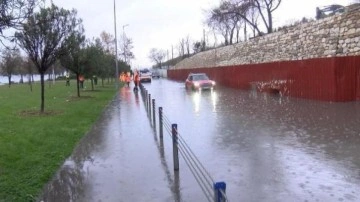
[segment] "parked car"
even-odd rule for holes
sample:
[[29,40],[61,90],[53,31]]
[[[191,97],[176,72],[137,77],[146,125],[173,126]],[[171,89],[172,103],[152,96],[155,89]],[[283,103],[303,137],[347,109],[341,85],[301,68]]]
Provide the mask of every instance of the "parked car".
[[155,78],[160,78],[160,74],[159,71],[154,70],[156,71],[154,71],[153,69],[152,73],[152,77]]
[[216,83],[215,81],[209,79],[209,77],[204,73],[190,73],[187,78],[185,82],[185,87],[186,89],[199,90],[212,89],[215,87]]
[[152,73],[147,69],[143,69],[139,71],[140,75],[140,82],[151,82],[152,78]]

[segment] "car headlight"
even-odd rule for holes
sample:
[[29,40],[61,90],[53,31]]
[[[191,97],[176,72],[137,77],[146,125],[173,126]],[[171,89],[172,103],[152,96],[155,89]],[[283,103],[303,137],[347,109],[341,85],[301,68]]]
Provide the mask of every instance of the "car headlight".
[[215,81],[211,81],[212,85],[215,86],[216,84],[216,82]]
[[200,84],[198,82],[194,82],[194,86],[197,87],[199,87]]

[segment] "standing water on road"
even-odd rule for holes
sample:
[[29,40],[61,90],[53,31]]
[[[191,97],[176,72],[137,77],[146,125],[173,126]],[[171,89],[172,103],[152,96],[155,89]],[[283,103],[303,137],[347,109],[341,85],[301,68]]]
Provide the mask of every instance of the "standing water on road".
[[[163,79],[158,79],[144,85],[156,103],[156,107],[163,107],[163,111],[169,122],[178,124],[179,133],[196,155],[216,182],[221,181],[227,182],[226,194],[230,201],[264,201],[268,202],[289,201],[360,201],[360,102],[332,103],[290,98],[220,87],[213,91],[194,92],[186,90],[184,84]],[[157,131],[152,130],[140,95],[133,94],[131,87],[120,89],[119,94],[93,128],[74,151],[73,155],[67,160],[51,182],[47,185],[40,199],[46,201],[187,201],[206,201],[201,189],[180,154],[180,169],[177,176],[173,170],[171,137],[165,133],[163,143],[159,143]]]
[[[184,83],[173,82],[166,80],[155,80],[150,84],[144,85],[156,102],[158,106],[162,106],[167,117],[173,122],[178,124],[178,130],[202,162],[217,181],[225,181],[227,185],[227,195],[231,201],[360,201],[360,102],[334,103],[283,97],[249,91],[225,88],[219,88],[213,91],[194,92],[185,90]],[[182,164],[183,171],[187,165]]]

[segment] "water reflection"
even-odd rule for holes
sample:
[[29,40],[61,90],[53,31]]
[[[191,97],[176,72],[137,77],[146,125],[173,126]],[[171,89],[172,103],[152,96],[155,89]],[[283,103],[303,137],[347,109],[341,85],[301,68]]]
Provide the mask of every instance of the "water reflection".
[[[216,91],[212,89],[211,90],[201,91],[202,90],[196,91],[186,91],[186,94],[192,98],[192,100],[194,108],[194,112],[197,113],[201,111],[202,105],[207,105],[207,104],[208,100],[210,101],[210,102],[212,106],[212,111],[216,113],[216,109],[218,100],[218,96]],[[204,110],[208,110],[206,106]],[[203,101],[204,98],[206,101]]]
[[200,111],[201,94],[201,91],[196,91],[198,92],[194,92],[193,96],[194,110],[196,113]]
[[211,90],[211,99],[213,108],[213,112],[216,112],[216,108],[218,99],[217,92],[213,90]]

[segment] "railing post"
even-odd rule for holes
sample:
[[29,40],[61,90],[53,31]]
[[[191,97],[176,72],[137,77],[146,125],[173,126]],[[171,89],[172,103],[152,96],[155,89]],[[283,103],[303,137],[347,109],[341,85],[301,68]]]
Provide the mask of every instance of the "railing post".
[[226,192],[226,183],[224,182],[217,182],[215,183],[214,184],[214,202],[224,202],[226,201],[226,197],[222,194],[225,194]]
[[161,107],[159,107],[159,133],[160,139],[163,139],[163,108]]
[[174,170],[177,171],[179,170],[179,165],[178,148],[178,139],[177,124],[172,124],[172,133],[173,149],[173,156],[174,166]]
[[156,121],[155,106],[155,99],[152,99],[152,110],[153,122],[153,126],[156,131]]
[[150,119],[150,124],[151,122],[151,94],[149,94],[148,99],[147,103],[148,101],[148,115]]
[[147,109],[148,106],[147,106],[148,92],[149,91],[145,90],[145,95],[144,100],[146,111]]
[[139,84],[141,91],[143,98],[145,94],[143,85],[141,83]]

